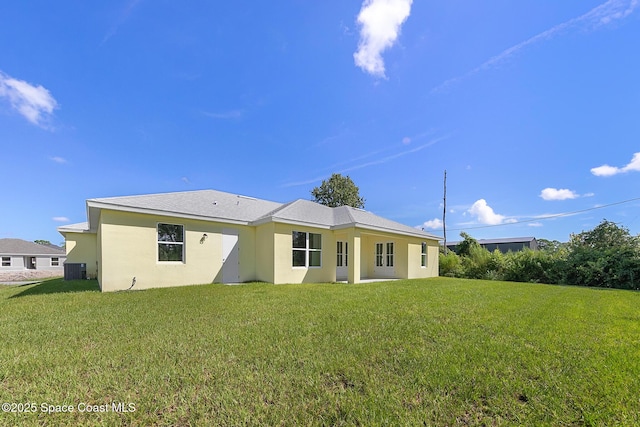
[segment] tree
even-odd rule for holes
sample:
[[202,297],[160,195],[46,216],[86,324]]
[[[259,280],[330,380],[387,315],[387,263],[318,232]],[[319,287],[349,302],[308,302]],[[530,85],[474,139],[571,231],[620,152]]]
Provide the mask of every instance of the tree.
[[564,278],[567,284],[632,289],[638,289],[640,276],[640,237],[630,235],[629,230],[604,219],[597,227],[592,230],[573,235],[569,243]]
[[556,253],[566,247],[568,245],[565,243],[563,243],[557,240],[550,240],[541,238],[537,239],[538,245],[539,250],[545,252],[552,253]]
[[461,232],[460,235],[463,239],[460,243],[458,243],[455,250],[458,255],[463,256],[470,256],[472,248],[480,248],[478,241],[465,232]]
[[34,244],[35,243],[43,245],[51,245],[51,242],[47,240],[34,240]]
[[331,207],[346,206],[350,206],[356,208],[364,208],[365,199],[359,196],[359,188],[353,182],[349,176],[344,176],[334,172],[328,180],[323,180],[320,186],[314,188],[311,192],[315,202]]

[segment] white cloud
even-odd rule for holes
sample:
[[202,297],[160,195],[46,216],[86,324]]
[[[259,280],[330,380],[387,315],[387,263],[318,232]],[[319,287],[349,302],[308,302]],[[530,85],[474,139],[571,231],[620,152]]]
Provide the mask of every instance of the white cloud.
[[435,230],[436,229],[442,229],[443,227],[443,221],[440,219],[437,218],[423,222],[423,228]]
[[539,222],[532,222],[527,225],[530,227],[543,227],[543,224]]
[[544,188],[541,192],[540,197],[545,200],[549,201],[556,200],[561,200],[574,199],[580,197],[578,194],[571,190],[567,189]]
[[619,168],[610,166],[605,164],[601,166],[597,167],[591,169],[591,173],[594,175],[599,176],[610,176],[618,174],[620,172]]
[[607,164],[597,167],[591,169],[591,173],[596,176],[611,176],[632,171],[640,171],[640,151],[634,154],[632,159],[630,163],[623,167],[616,167],[607,165]]
[[68,222],[70,221],[69,218],[62,216],[56,216],[58,217],[53,217],[52,220],[58,222]]
[[67,160],[64,158],[57,156],[49,157],[51,158],[49,159],[53,161],[60,164],[64,164],[67,163]]
[[361,28],[358,49],[354,54],[355,65],[376,77],[385,77],[385,66],[381,55],[384,50],[393,46],[399,35],[401,26],[410,15],[412,0],[364,0],[357,21]]
[[511,223],[516,221],[513,219],[508,219],[503,215],[495,213],[493,209],[488,205],[485,199],[479,199],[474,203],[468,211],[471,215],[476,216],[479,222],[483,224],[492,225],[497,225],[505,223]]
[[35,86],[25,81],[13,78],[5,74],[0,71],[0,97],[7,99],[13,108],[19,112],[24,117],[32,123],[41,127],[46,127],[45,122],[51,115],[58,106],[57,102],[51,95],[49,91],[41,85]]

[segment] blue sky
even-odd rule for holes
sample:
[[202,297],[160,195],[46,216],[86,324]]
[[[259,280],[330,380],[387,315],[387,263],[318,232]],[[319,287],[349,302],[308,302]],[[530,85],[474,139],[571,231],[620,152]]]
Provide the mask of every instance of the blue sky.
[[209,188],[282,202],[311,197],[309,191],[335,172],[350,176],[359,187],[368,211],[442,235],[443,172],[447,170],[447,238],[456,241],[463,229],[476,238],[529,236],[567,241],[570,234],[594,228],[604,217],[640,233],[640,0],[562,2],[541,0],[467,2],[391,0],[249,2],[124,0],[95,2],[63,1],[7,2],[0,18],[0,174],[3,184],[0,237],[62,241],[56,227],[86,220],[85,199]]

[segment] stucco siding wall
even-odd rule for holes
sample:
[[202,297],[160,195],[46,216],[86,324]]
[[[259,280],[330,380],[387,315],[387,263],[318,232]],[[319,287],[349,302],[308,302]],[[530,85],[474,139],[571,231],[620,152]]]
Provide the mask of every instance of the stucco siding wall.
[[[408,255],[405,263],[407,271],[404,277],[407,278],[420,278],[427,277],[427,267],[423,267],[421,266],[422,244],[422,240],[411,239],[408,243],[407,246]],[[429,265],[429,260],[427,254],[427,266]]]
[[439,261],[440,245],[438,241],[432,240],[434,241],[427,241],[428,245],[427,273],[426,277],[439,277]]
[[[334,234],[331,230],[319,229],[294,225],[276,223],[274,233],[274,283],[280,284],[287,283],[311,283],[334,282],[336,279],[336,263],[335,250],[336,242]],[[322,254],[321,267],[293,267],[292,256],[292,231],[312,233],[317,233],[322,235]]]
[[238,231],[239,241],[238,239],[239,249],[239,267],[240,281],[243,282],[255,281],[257,276],[256,267],[256,231],[254,227],[239,226],[235,227],[226,226],[223,228],[236,228]]
[[[400,266],[406,258],[406,247],[404,250],[400,248],[400,241],[396,236],[388,234],[369,234],[363,235],[362,242],[362,258],[363,262],[361,266],[362,278],[372,279],[389,278],[401,278],[403,273],[406,275],[406,267]],[[376,266],[376,243],[383,243],[386,252],[386,243],[394,243],[394,267],[386,267],[386,255],[383,259],[383,267]],[[400,257],[403,252],[405,257]]]
[[396,238],[393,239],[395,250],[394,259],[395,257],[394,268],[395,278],[405,279],[410,278],[409,271],[420,267],[419,247],[418,248],[417,255],[415,249],[416,245],[412,243],[411,239],[406,239],[402,238],[400,239]]
[[[139,289],[222,282],[222,229],[238,228],[239,260],[240,281],[255,280],[255,232],[242,226],[234,227],[229,225],[204,221],[104,210],[101,214],[100,227],[101,251],[101,286],[103,291],[115,291],[129,288],[135,279],[134,289]],[[183,261],[167,262],[158,261],[157,223],[175,224],[184,226],[184,242]],[[208,236],[203,239],[203,233]]]
[[101,291],[102,289],[102,272],[103,268],[102,249],[102,228],[99,223],[96,238],[96,242],[97,246],[96,251],[97,260],[96,264],[97,272],[96,274]]
[[[408,249],[407,264],[407,273],[405,277],[410,279],[417,278],[437,277],[439,269],[439,243],[435,240],[425,240],[417,238],[409,238],[407,247]],[[422,247],[424,241],[427,245],[426,267],[422,267],[421,263]]]
[[65,240],[66,255],[66,263],[86,263],[87,275],[90,278],[96,278],[97,274],[97,235],[93,233],[77,233],[67,232],[64,234]]
[[255,248],[256,276],[256,280],[272,283],[274,282],[274,223],[267,223],[257,227],[255,234],[256,241]]
[[375,264],[375,242],[373,236],[365,235],[361,235],[361,278],[364,279],[373,278],[374,276],[373,268]]
[[[438,253],[439,248],[438,241],[380,233],[378,234],[363,234],[362,239],[361,277],[370,279],[383,278],[417,278],[436,277],[438,273]],[[386,256],[383,260],[384,267],[376,267],[376,243],[382,243],[386,252],[386,245],[390,242],[394,243],[394,268],[386,267]],[[421,265],[422,241],[427,243],[427,265],[424,269]]]

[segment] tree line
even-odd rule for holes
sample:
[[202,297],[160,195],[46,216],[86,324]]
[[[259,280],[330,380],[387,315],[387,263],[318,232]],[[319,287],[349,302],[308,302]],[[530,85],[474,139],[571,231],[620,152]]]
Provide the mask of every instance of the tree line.
[[472,237],[466,233],[461,233],[462,240],[455,252],[441,253],[439,261],[440,275],[451,277],[574,285],[626,289],[640,289],[640,236],[632,236],[628,229],[611,221],[603,220],[598,226],[591,230],[571,235],[568,243],[561,243],[556,241],[540,240],[540,250],[526,249],[522,251],[503,253],[497,250],[490,252],[484,248]]

